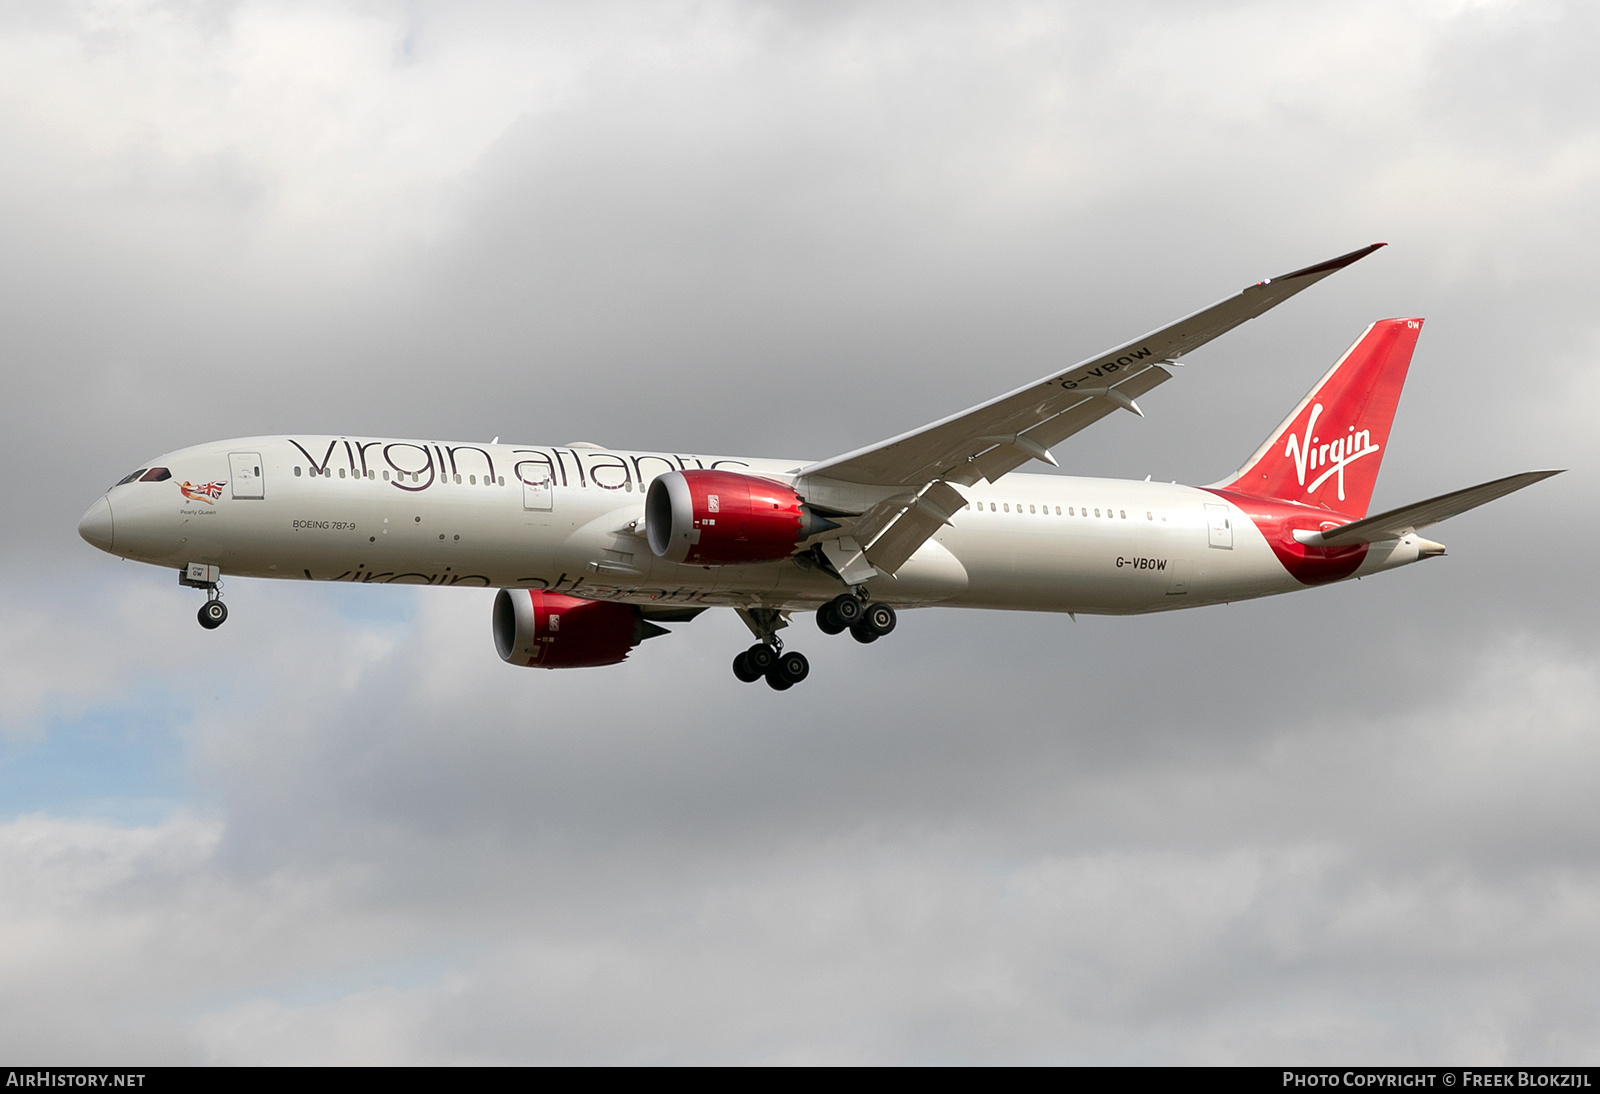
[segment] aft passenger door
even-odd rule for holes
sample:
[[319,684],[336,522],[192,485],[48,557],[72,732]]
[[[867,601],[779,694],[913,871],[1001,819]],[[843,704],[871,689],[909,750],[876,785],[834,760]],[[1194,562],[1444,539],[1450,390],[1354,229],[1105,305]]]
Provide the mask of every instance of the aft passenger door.
[[1231,515],[1228,506],[1221,504],[1205,504],[1208,528],[1208,541],[1211,548],[1232,550],[1233,545],[1233,531],[1231,525]]

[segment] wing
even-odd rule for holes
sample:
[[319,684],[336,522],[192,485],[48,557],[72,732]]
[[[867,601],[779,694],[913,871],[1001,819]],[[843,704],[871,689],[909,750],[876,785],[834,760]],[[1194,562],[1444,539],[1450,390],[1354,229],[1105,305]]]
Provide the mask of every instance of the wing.
[[1373,516],[1323,532],[1309,531],[1295,534],[1298,542],[1318,546],[1342,546],[1398,538],[1438,523],[1560,473],[1560,470],[1541,470],[1521,473],[1453,492]]
[[1171,377],[1164,365],[1278,305],[1328,275],[1355,262],[1385,245],[1377,243],[1337,258],[1249,286],[1241,292],[1138,339],[997,398],[900,436],[802,468],[799,477],[819,476],[855,484],[909,488],[915,492],[937,479],[968,486],[983,478],[991,481],[1033,458],[1055,463],[1047,450],[1118,408],[1140,412],[1134,399]]
[[1129,343],[982,404],[900,436],[798,469],[795,481],[811,505],[835,521],[838,529],[816,542],[819,558],[848,584],[857,584],[879,573],[893,574],[965,502],[954,485],[969,486],[982,479],[993,481],[1033,458],[1056,464],[1049,449],[1118,408],[1141,414],[1135,399],[1172,376],[1165,366],[1385,245],[1377,244],[1248,287],[1239,293]]

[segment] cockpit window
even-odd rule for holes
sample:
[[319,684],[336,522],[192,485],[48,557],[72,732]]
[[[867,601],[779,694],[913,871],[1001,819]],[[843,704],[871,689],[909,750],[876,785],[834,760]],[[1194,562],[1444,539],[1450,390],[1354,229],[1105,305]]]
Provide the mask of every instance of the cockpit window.
[[133,481],[145,472],[146,468],[141,468],[129,474],[113,485],[118,486],[127,484]]
[[168,468],[160,467],[149,469],[140,479],[141,482],[156,482],[168,480],[172,477]]

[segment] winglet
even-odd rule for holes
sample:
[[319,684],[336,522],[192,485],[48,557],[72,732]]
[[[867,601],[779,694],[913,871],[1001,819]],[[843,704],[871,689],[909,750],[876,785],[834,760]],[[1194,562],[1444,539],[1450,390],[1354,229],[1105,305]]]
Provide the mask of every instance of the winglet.
[[1275,279],[1267,279],[1257,284],[1268,284],[1275,280],[1282,281],[1319,274],[1327,274],[1344,268],[1386,246],[1387,242],[1376,242],[1365,247],[1338,257],[1282,275]]

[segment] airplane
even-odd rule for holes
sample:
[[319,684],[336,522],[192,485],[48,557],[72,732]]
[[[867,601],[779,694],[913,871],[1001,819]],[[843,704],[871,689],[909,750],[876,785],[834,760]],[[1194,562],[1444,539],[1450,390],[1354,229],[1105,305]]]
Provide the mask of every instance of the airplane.
[[1059,467],[1051,449],[1111,413],[1144,414],[1137,400],[1172,377],[1183,356],[1386,245],[1378,243],[1265,281],[1139,338],[920,429],[820,461],[613,450],[584,442],[552,446],[301,435],[242,438],[186,448],[155,458],[117,482],[83,515],[78,532],[91,545],[122,558],[177,568],[179,584],[206,592],[198,621],[210,630],[223,624],[222,576],[497,589],[490,623],[497,652],[509,664],[554,669],[619,664],[640,643],[715,606],[735,609],[757,640],[733,659],[737,679],[785,691],[809,676],[809,661],[779,637],[794,613],[813,612],[819,629],[870,644],[895,630],[898,610],[936,607],[1134,615],[1251,599],[1358,578],[1445,554],[1418,531],[1558,473],[1548,469],[1511,475],[1371,516],[1368,507],[1423,319],[1389,318],[1372,323],[1235,474],[1207,486],[1016,472],[1034,460]]

